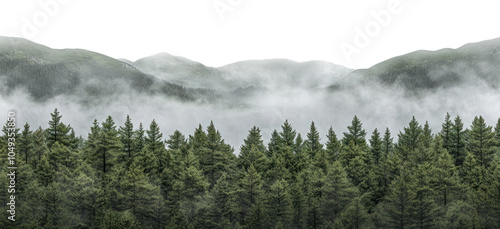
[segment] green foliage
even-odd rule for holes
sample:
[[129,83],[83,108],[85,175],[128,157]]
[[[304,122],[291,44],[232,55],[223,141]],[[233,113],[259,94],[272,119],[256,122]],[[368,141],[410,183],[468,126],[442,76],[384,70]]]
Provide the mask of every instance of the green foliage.
[[411,226],[413,222],[413,218],[415,213],[415,209],[417,194],[415,185],[413,182],[414,178],[412,174],[408,170],[407,165],[402,165],[400,175],[391,183],[390,187],[390,191],[387,196],[386,202],[382,204],[385,214],[385,220],[388,227],[397,228],[406,228]]
[[33,143],[33,133],[30,129],[30,124],[26,123],[22,132],[19,138],[18,143],[19,143],[18,150],[19,153],[21,158],[24,158],[24,162],[27,164],[29,163],[32,155],[32,150],[34,146]]
[[421,126],[415,118],[413,117],[409,124],[409,126],[404,128],[404,132],[400,132],[398,135],[399,138],[398,143],[396,146],[396,149],[400,157],[405,161],[408,159],[408,156],[415,152],[419,146],[422,140],[423,130]]
[[329,160],[334,161],[338,160],[339,150],[340,152],[341,144],[339,140],[338,140],[336,135],[331,125],[328,131],[327,138],[326,146],[326,150]]
[[345,145],[349,145],[351,141],[352,141],[355,146],[363,147],[366,146],[366,139],[365,141],[366,131],[362,128],[362,124],[361,122],[358,118],[357,116],[354,116],[350,126],[347,127],[349,131],[350,132],[344,133],[344,137],[341,142]]
[[54,143],[58,142],[63,145],[67,145],[69,144],[67,135],[70,129],[63,123],[61,121],[62,115],[58,112],[57,108],[55,108],[53,113],[51,113],[51,115],[52,119],[48,122],[49,126],[49,127],[46,131],[47,138],[46,136],[46,138],[48,147],[51,148]]
[[383,152],[382,151],[383,143],[379,133],[377,129],[375,129],[372,134],[372,136],[370,140],[369,140],[371,148],[371,154],[372,160],[375,165],[378,165]]
[[119,137],[122,144],[122,149],[126,154],[127,161],[128,160],[132,160],[133,158],[133,154],[136,153],[136,148],[134,140],[135,134],[134,128],[130,118],[127,114],[126,120],[123,127],[119,127]]
[[495,142],[495,136],[491,126],[487,126],[483,117],[479,116],[474,118],[471,128],[469,139],[467,146],[468,151],[475,155],[478,161],[479,165],[488,168],[492,165],[492,161],[495,154],[494,146]]
[[445,120],[443,124],[442,125],[442,130],[440,133],[441,136],[443,140],[443,147],[449,152],[451,152],[453,139],[453,132],[451,132],[455,129],[453,126],[453,122],[452,124],[451,118],[449,113],[447,113],[445,117]]
[[323,145],[320,142],[320,135],[313,121],[310,126],[309,134],[308,132],[307,135],[307,140],[305,141],[305,145],[307,148],[309,152],[310,158],[315,158],[317,153],[323,149]]
[[[266,146],[258,127],[251,127],[236,157],[233,148],[226,143],[212,121],[204,131],[200,124],[188,139],[179,131],[175,131],[164,141],[158,124],[153,120],[147,132],[141,125],[135,130],[129,116],[118,129],[110,116],[103,122],[94,121],[85,140],[76,136],[71,126],[60,123],[61,116],[55,109],[47,131],[41,128],[31,131],[28,123],[24,125],[23,131],[16,130],[19,156],[16,183],[16,207],[19,211],[18,222],[13,224],[5,219],[0,220],[0,228],[500,228],[500,159],[497,155],[499,124],[494,129],[481,117],[476,117],[469,130],[464,130],[462,121],[458,115],[452,123],[448,114],[442,132],[434,136],[428,123],[422,126],[413,117],[408,126],[400,132],[395,143],[388,128],[383,135],[375,128],[367,145],[366,133],[356,115],[340,142],[331,126],[323,144],[313,121],[305,140],[286,120],[279,131],[274,131]],[[4,161],[6,156],[7,127],[4,125],[0,149]],[[7,202],[9,195],[0,191],[0,201]],[[0,177],[1,184],[9,181],[7,177]],[[6,167],[0,167],[0,173],[7,174]],[[5,214],[7,207],[3,206],[0,210]]]
[[346,207],[342,213],[338,224],[340,228],[354,228],[358,229],[365,228],[370,228],[372,227],[370,215],[368,213],[366,209],[362,204],[360,196],[352,200],[350,204],[346,206]]

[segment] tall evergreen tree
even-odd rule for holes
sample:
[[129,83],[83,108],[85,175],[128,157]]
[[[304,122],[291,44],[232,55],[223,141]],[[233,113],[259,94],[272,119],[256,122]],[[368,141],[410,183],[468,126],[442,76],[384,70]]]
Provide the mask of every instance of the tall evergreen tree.
[[326,176],[324,190],[324,195],[322,200],[321,200],[323,212],[325,216],[325,220],[331,224],[335,223],[339,218],[341,213],[344,209],[349,203],[352,199],[359,195],[359,190],[348,180],[347,174],[342,166],[339,161],[335,161],[328,169]]
[[291,123],[290,125],[287,119],[284,124],[280,127],[282,127],[282,131],[279,133],[282,140],[283,147],[284,146],[286,146],[294,148],[294,142],[296,135],[296,131],[292,129]]
[[139,123],[139,127],[135,132],[135,139],[134,143],[136,150],[136,152],[141,152],[146,145],[145,135],[145,131],[142,123]]
[[145,146],[146,150],[154,154],[158,161],[159,171],[162,171],[164,167],[166,162],[165,159],[165,147],[163,139],[162,140],[163,135],[160,131],[160,128],[156,121],[155,122],[154,118],[150,125],[149,130],[146,131],[147,135],[145,139],[146,146],[145,144]]
[[307,135],[307,139],[305,142],[306,147],[308,148],[310,157],[313,158],[314,158],[319,151],[322,150],[323,146],[320,142],[320,135],[313,121],[310,126],[309,134],[308,132]]
[[439,151],[437,154],[438,159],[437,160],[430,181],[433,188],[436,192],[437,199],[437,203],[442,206],[447,206],[452,198],[452,194],[457,191],[460,184],[457,171],[452,157],[442,146],[442,140],[440,136],[435,138],[434,144],[434,148]]
[[18,145],[19,151],[18,151],[23,158],[24,156],[24,161],[27,165],[29,163],[30,155],[31,157],[33,146],[34,148],[33,141],[33,133],[30,129],[30,124],[26,123],[19,139],[19,147]]
[[46,141],[47,139],[47,145],[50,149],[54,143],[57,142],[66,146],[68,145],[67,135],[69,131],[69,130],[66,125],[61,122],[62,114],[61,116],[56,107],[54,111],[51,115],[52,119],[48,122],[49,126],[50,127],[46,130],[47,134]]
[[500,118],[499,118],[495,127],[495,134],[496,144],[497,148],[500,148]]
[[367,180],[368,171],[369,159],[366,151],[361,147],[354,144],[354,141],[350,141],[348,145],[345,147],[340,156],[340,160],[343,166],[346,170],[348,175],[352,180],[353,184],[357,186],[362,184],[363,185],[367,185],[362,183]]
[[270,191],[268,197],[269,197],[267,202],[270,208],[269,211],[270,217],[273,221],[272,225],[281,225],[285,228],[289,228],[292,215],[292,202],[291,197],[288,191],[288,183],[283,179],[277,181],[271,186]]
[[132,122],[129,115],[127,115],[124,125],[119,127],[119,137],[123,147],[122,150],[126,153],[128,160],[132,159],[133,155],[133,153],[135,150],[134,138],[135,133]]
[[366,146],[366,141],[365,139],[366,135],[366,131],[362,128],[362,124],[360,120],[355,115],[351,123],[351,126],[348,126],[348,132],[345,132],[342,141],[343,145],[349,145],[350,140],[351,142],[352,140],[355,146],[364,147]]
[[461,118],[457,115],[452,126],[451,137],[450,151],[449,152],[453,157],[455,161],[455,165],[460,166],[462,165],[465,158],[465,133],[463,129],[463,124]]
[[467,150],[477,157],[478,162],[480,166],[484,166],[486,168],[490,167],[495,153],[494,146],[494,134],[491,126],[487,126],[483,117],[481,116],[475,118],[472,124],[470,134]]
[[48,149],[45,142],[45,135],[43,130],[40,126],[36,131],[33,132],[33,155],[35,159],[32,165],[34,169],[36,169],[38,164],[40,164],[42,156],[48,151]]
[[453,124],[449,113],[447,113],[445,117],[444,123],[442,125],[442,129],[440,133],[443,140],[443,145],[445,149],[449,152],[451,152],[452,144],[452,138]]
[[[258,166],[261,170],[265,164],[264,160],[266,159],[264,153],[266,150],[260,133],[260,129],[254,126],[249,132],[247,137],[244,141],[240,148],[240,154],[238,158],[238,166],[241,167],[248,168],[252,162],[253,163]],[[258,169],[261,173],[263,171]]]
[[415,212],[415,207],[417,194],[413,182],[414,178],[405,164],[400,168],[400,175],[391,183],[390,187],[390,191],[387,197],[387,201],[384,205],[384,211],[387,217],[385,220],[390,228],[407,228],[412,226],[412,223]]
[[244,142],[240,148],[240,155],[243,155],[247,153],[251,150],[253,144],[260,152],[265,152],[266,149],[262,139],[261,131],[258,127],[254,126],[249,131],[249,133],[246,139],[244,139]]
[[277,131],[278,130],[274,130],[272,134],[268,144],[267,156],[270,158],[275,154],[277,154],[281,148],[283,140],[282,139]]
[[438,216],[438,209],[433,198],[434,191],[429,183],[431,175],[429,171],[431,171],[433,167],[429,163],[425,163],[417,166],[416,170],[414,173],[414,185],[416,193],[415,198],[415,204],[413,220],[413,224],[418,228],[431,228],[435,227],[436,220]]
[[380,136],[380,134],[376,128],[373,132],[372,135],[371,139],[369,140],[371,149],[370,148],[372,160],[375,165],[378,165],[383,152],[381,151],[383,151],[382,146],[383,148],[383,142]]
[[169,136],[169,139],[165,141],[169,149],[174,150],[180,150],[185,146],[187,145],[187,141],[185,137],[179,130],[175,130],[173,134]]
[[409,126],[404,128],[404,131],[399,133],[398,136],[399,138],[397,146],[397,151],[399,155],[403,160],[407,160],[409,155],[416,151],[420,144],[422,140],[423,130],[421,126],[415,118],[414,115],[411,121],[410,120]]
[[385,156],[389,155],[389,153],[391,153],[393,149],[394,144],[393,143],[393,138],[391,137],[391,133],[389,129],[390,128],[386,128],[386,131],[385,131],[382,143],[382,149]]
[[251,213],[255,211],[254,210],[258,202],[262,201],[264,192],[263,192],[261,176],[257,171],[253,165],[250,166],[245,173],[243,179],[239,183],[239,187],[237,191],[237,200],[240,206],[239,210],[239,214],[243,224],[245,223],[249,223]]
[[115,124],[111,116],[108,116],[106,120],[102,124],[100,131],[99,136],[96,143],[96,148],[98,157],[100,161],[99,166],[103,173],[106,173],[108,167],[112,166],[112,160],[116,153],[115,151],[121,147],[121,143],[118,139],[118,132],[116,128]]
[[372,226],[370,216],[362,202],[360,197],[356,197],[351,201],[349,205],[348,204],[342,213],[340,221],[337,225],[341,228],[356,228],[354,229],[371,228]]
[[425,122],[427,123],[425,123],[422,131],[422,135],[421,140],[424,148],[428,149],[430,148],[432,143],[433,137],[432,131],[429,125],[428,121]]
[[338,156],[340,151],[341,144],[336,135],[332,127],[330,126],[329,130],[327,135],[326,149],[327,154],[330,161],[334,161],[338,160]]
[[233,149],[229,145],[225,143],[219,131],[217,131],[214,125],[212,121],[207,129],[207,137],[206,150],[201,151],[200,157],[200,165],[205,174],[209,180],[211,187],[213,187],[223,172],[228,173],[231,171],[234,161]]

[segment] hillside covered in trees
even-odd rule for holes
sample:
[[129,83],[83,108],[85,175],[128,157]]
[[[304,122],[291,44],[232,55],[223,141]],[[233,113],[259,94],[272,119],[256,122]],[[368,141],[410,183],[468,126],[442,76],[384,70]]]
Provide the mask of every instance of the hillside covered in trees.
[[[135,126],[128,115],[125,123],[115,123],[110,115],[106,120],[96,120],[90,125],[88,137],[77,137],[70,124],[61,123],[61,115],[56,108],[48,119],[48,128],[32,127],[27,123],[17,131],[16,222],[7,221],[7,205],[1,205],[0,228],[256,228],[500,228],[500,118],[493,128],[479,115],[468,128],[458,116],[446,115],[441,130],[431,130],[428,123],[423,124],[408,116],[409,124],[402,131],[374,130],[369,134],[355,115],[346,133],[336,133],[331,126],[328,133],[319,133],[313,121],[307,134],[298,134],[287,120],[264,144],[259,127],[252,127],[242,145],[236,149],[226,143],[212,121],[206,128],[201,125],[189,135],[174,130],[168,137],[161,134],[160,127],[154,120],[147,126]],[[7,123],[0,141],[0,172],[7,175]],[[1,191],[0,201],[5,204],[9,197],[7,191]],[[8,187],[7,176],[0,176],[2,187]]]

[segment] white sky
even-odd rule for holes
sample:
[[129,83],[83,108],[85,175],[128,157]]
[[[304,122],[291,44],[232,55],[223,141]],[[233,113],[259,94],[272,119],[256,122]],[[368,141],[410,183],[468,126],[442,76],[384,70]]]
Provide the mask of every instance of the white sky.
[[[126,58],[134,61],[142,57],[164,52],[185,57],[215,67],[246,59],[286,58],[297,61],[323,60],[353,68],[365,68],[389,58],[420,49],[435,50],[447,47],[456,48],[466,43],[500,37],[500,17],[498,1],[491,0],[461,1],[441,0],[437,1],[425,0],[230,0],[145,0],[138,1],[114,0],[36,0],[28,1],[0,0],[0,36],[18,35],[53,48],[80,48],[98,52],[116,58]],[[399,5],[387,23],[380,24],[371,13],[388,11],[390,3]],[[372,36],[361,44],[355,45],[356,27],[365,32],[367,26],[371,28]],[[215,1],[232,9],[223,14],[223,20],[214,8]],[[342,44],[356,48],[357,53],[346,56],[341,50]],[[52,3],[48,10],[39,3]]]

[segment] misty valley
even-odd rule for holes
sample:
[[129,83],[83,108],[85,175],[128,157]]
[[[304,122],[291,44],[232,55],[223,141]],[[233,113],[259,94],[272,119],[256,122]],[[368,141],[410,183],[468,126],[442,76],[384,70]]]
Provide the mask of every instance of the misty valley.
[[[14,151],[17,164],[15,178],[0,176],[1,184],[15,183],[15,223],[8,219],[10,205],[2,205],[0,228],[500,228],[500,38],[467,44],[459,48],[433,51],[417,51],[383,61],[367,69],[352,69],[322,61],[297,62],[284,59],[242,61],[219,67],[210,67],[183,57],[162,53],[137,60],[116,59],[91,51],[76,49],[53,49],[21,38],[0,37],[0,110],[16,115],[15,121],[7,120],[0,135],[0,173],[9,174],[8,164]],[[8,192],[0,192],[0,200],[5,203],[14,200]],[[15,135],[15,149],[9,144]]]

